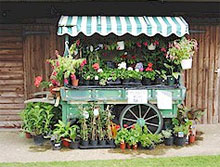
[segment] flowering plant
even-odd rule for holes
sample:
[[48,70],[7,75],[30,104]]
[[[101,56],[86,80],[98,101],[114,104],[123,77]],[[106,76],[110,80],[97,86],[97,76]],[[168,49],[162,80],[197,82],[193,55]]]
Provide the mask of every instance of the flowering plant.
[[34,84],[37,88],[41,86],[41,87],[46,88],[48,88],[50,86],[50,82],[44,81],[43,80],[41,76],[37,76],[35,79]]
[[187,59],[188,59],[192,58],[194,54],[197,49],[197,45],[198,45],[197,41],[194,39],[187,39],[184,37],[181,39],[176,40],[169,44],[169,48],[166,57],[167,58],[174,62],[176,65],[180,64],[182,60]]
[[74,59],[70,56],[63,57],[59,55],[57,55],[57,59],[53,60],[51,59],[47,61],[52,65],[52,67],[53,71],[50,78],[52,80],[52,84],[55,86],[60,86],[63,82],[64,80],[64,83],[68,84],[68,79],[71,74],[73,78],[74,76],[73,74],[77,73],[76,72],[76,70],[81,68],[86,64],[85,59]]

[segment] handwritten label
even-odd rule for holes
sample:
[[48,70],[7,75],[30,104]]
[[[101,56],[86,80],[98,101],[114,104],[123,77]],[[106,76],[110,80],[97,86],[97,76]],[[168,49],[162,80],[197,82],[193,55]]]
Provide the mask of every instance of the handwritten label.
[[128,103],[133,104],[146,104],[148,101],[148,91],[146,90],[128,90]]

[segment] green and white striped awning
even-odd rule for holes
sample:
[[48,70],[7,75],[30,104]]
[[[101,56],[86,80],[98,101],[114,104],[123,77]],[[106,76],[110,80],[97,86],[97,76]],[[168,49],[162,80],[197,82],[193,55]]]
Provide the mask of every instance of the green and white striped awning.
[[168,35],[174,34],[179,37],[181,37],[189,33],[188,25],[185,20],[181,17],[152,17],[142,16],[138,17],[110,16],[61,16],[58,25],[58,35],[62,35],[67,34],[71,36],[77,36],[80,32],[87,36],[91,36],[95,33],[105,36],[111,33],[118,35],[116,36],[121,36],[127,33],[132,35],[137,36],[141,34],[144,34],[148,36],[153,36],[159,34],[165,37],[170,36]]

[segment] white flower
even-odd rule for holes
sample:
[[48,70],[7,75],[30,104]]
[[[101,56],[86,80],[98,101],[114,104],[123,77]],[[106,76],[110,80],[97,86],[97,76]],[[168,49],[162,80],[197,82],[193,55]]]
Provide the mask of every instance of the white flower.
[[126,69],[126,62],[122,62],[118,64],[118,69]]
[[129,72],[130,71],[133,71],[133,68],[132,67],[128,67]]
[[100,78],[97,76],[95,76],[95,80],[98,80]]
[[108,81],[112,80],[112,77],[110,77],[109,76]]
[[96,72],[100,73],[104,71],[102,69],[97,69],[99,70]]
[[86,111],[84,111],[83,114],[84,118],[87,119],[89,118],[89,113]]
[[90,76],[87,76],[86,80],[90,80]]
[[136,72],[139,72],[139,69],[135,69]]
[[93,111],[94,116],[98,116],[99,114],[99,109],[97,108],[96,107]]

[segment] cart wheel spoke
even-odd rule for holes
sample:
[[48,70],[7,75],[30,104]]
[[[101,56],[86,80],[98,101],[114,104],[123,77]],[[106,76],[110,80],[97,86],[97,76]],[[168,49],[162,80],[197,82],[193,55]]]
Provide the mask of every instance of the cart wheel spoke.
[[123,118],[123,120],[129,121],[132,122],[137,122],[137,120],[135,120],[127,118]]
[[119,119],[121,127],[124,127],[124,124],[128,124],[128,127],[126,128],[130,128],[136,123],[143,127],[145,125],[146,125],[150,134],[153,134],[158,133],[161,131],[163,124],[163,118],[160,112],[157,107],[153,105],[148,103],[148,104],[127,105],[122,111]]
[[158,127],[159,125],[152,123],[146,122],[147,125],[149,125],[153,126]]
[[150,117],[144,120],[146,121],[150,120],[156,117],[157,117],[157,113],[156,115]]
[[151,135],[153,133],[148,129],[148,131]]
[[132,114],[137,120],[138,118],[133,112],[131,109],[127,110],[131,112],[129,113],[133,113]]
[[142,118],[141,113],[141,105],[138,105],[139,111],[139,118]]

